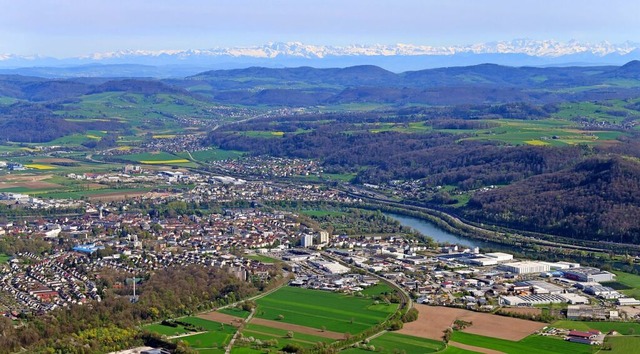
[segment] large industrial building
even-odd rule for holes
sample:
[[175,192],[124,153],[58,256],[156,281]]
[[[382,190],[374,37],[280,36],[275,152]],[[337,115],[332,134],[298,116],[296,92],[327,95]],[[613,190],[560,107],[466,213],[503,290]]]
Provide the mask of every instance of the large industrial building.
[[510,272],[516,274],[522,274],[537,273],[546,272],[550,270],[550,266],[547,264],[539,262],[527,261],[523,261],[521,262],[517,262],[505,263],[498,266],[499,269]]
[[568,279],[583,282],[607,282],[614,281],[615,274],[595,268],[587,267],[581,268],[575,268],[563,270],[564,277]]

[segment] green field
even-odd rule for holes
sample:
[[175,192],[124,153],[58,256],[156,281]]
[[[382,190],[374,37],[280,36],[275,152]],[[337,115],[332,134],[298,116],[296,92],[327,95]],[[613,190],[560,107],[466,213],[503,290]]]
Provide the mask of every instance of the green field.
[[[224,348],[230,341],[236,331],[235,327],[228,325],[223,325],[219,322],[211,321],[196,317],[185,317],[177,320],[188,323],[203,329],[206,332],[180,337],[173,340],[176,341],[182,341],[188,343],[189,347],[196,349],[201,353],[224,353]],[[146,330],[164,335],[169,337],[189,333],[181,324],[174,328],[169,326],[165,326],[160,324],[151,324],[142,327]]]
[[247,255],[244,257],[251,259],[259,261],[263,263],[267,263],[269,264],[274,263],[281,262],[280,260],[266,256],[259,254],[250,254],[252,255]]
[[552,327],[586,331],[592,329],[598,330],[604,333],[607,333],[614,330],[624,335],[631,334],[640,334],[640,323],[630,322],[610,322],[588,321],[575,321],[565,320],[552,323]]
[[12,257],[8,255],[3,253],[0,253],[0,263],[7,263],[11,258]]
[[461,343],[474,346],[496,350],[506,353],[513,354],[564,354],[568,353],[577,354],[593,354],[597,348],[579,343],[571,343],[560,338],[546,337],[535,335],[528,336],[522,340],[517,342],[494,338],[456,331],[452,335],[451,340]]
[[636,336],[609,336],[605,338],[605,342],[604,346],[612,348],[610,349],[612,350],[602,351],[603,353],[620,354],[624,354],[637,353],[640,347],[640,337]]
[[421,338],[388,332],[370,341],[369,345],[374,345],[376,349],[382,353],[394,353],[396,349],[408,353],[427,353],[436,352],[443,349],[443,342],[439,341]]
[[289,343],[295,343],[303,347],[311,347],[320,342],[325,343],[330,343],[334,341],[328,338],[301,333],[297,332],[293,332],[293,337],[289,339],[287,335],[289,331],[286,330],[273,328],[259,325],[250,324],[243,330],[243,337],[251,337],[263,341],[277,339],[279,348]]
[[427,126],[427,122],[412,122],[408,123],[378,123],[368,124],[369,130],[370,132],[375,133],[391,131],[406,133],[416,133],[427,132],[432,130],[431,126]]
[[366,288],[360,292],[366,296],[376,296],[385,293],[389,293],[393,292],[392,288],[388,285],[385,283],[381,282],[373,286]]
[[341,211],[325,210],[303,210],[299,213],[309,216],[315,217],[336,216],[340,216],[346,214],[346,213]]
[[436,129],[437,131],[458,134],[465,134],[469,136],[463,139],[470,140],[493,140],[515,145],[558,146],[562,146],[580,144],[596,144],[617,139],[617,138],[625,134],[618,131],[593,131],[581,130],[577,124],[568,120],[561,119],[526,120],[506,119],[482,120],[491,124],[496,124],[497,127],[485,129]]
[[373,300],[329,292],[290,287],[284,287],[273,293],[256,301],[258,305],[256,317],[272,320],[277,320],[280,314],[285,317],[280,321],[315,328],[325,326],[327,330],[344,333],[356,334],[383,321],[396,310],[398,304],[384,304],[374,305]]
[[[223,160],[230,159],[236,159],[242,156],[244,152],[230,150],[214,149],[207,149],[209,150],[195,151],[190,153],[194,160],[201,162],[206,162]],[[177,155],[187,159],[189,155],[185,153],[181,153]]]
[[[616,282],[623,285],[627,287],[626,289],[624,288],[620,289],[620,293],[621,292],[628,296],[636,298],[640,298],[640,276],[635,274],[627,273],[619,271],[613,271],[616,275]],[[609,285],[605,283],[604,285]]]
[[184,157],[179,156],[166,152],[150,152],[146,153],[143,153],[124,155],[118,157],[121,159],[139,163],[146,164],[160,164],[183,165],[192,165],[189,160]]
[[570,120],[581,119],[585,117],[598,121],[603,122],[619,123],[627,117],[633,117],[640,118],[640,112],[624,107],[630,103],[619,100],[609,100],[605,102],[576,102],[559,104],[560,110],[554,114],[554,117]]
[[153,323],[155,324],[151,324],[143,326],[143,329],[162,335],[169,336],[181,335],[189,332],[183,326],[179,325],[176,327],[167,326],[157,323]]
[[58,199],[81,199],[84,197],[89,197],[101,195],[109,193],[134,193],[145,192],[150,190],[153,188],[143,188],[108,188],[91,190],[69,191],[54,192],[40,193],[27,193],[42,197]]
[[222,308],[216,311],[222,313],[241,318],[246,318],[249,316],[250,312],[237,308],[233,307]]

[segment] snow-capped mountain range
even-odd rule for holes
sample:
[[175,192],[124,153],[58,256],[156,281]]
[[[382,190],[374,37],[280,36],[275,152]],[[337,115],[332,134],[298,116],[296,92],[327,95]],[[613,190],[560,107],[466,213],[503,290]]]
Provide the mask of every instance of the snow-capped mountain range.
[[97,53],[82,57],[80,59],[99,60],[137,56],[156,56],[165,55],[185,58],[194,56],[274,58],[281,56],[285,56],[312,59],[319,59],[331,56],[405,56],[475,54],[524,54],[536,57],[557,57],[578,54],[591,54],[597,56],[603,56],[611,54],[627,55],[640,47],[638,43],[627,42],[620,44],[612,44],[607,42],[595,43],[583,43],[576,41],[562,42],[550,40],[523,40],[517,40],[485,43],[459,46],[435,46],[406,44],[384,45],[360,45],[338,46],[309,45],[298,42],[276,43],[270,43],[262,46],[206,49],[202,50],[163,50],[155,51],[133,50]]
[[[627,42],[619,44],[612,44],[607,42],[587,43],[576,41],[563,42],[551,40],[538,40],[520,39],[516,40],[456,46],[437,46],[408,44],[327,46],[304,44],[299,42],[271,43],[261,46],[205,49],[171,50],[127,50],[97,53],[73,58],[54,58],[35,55],[26,57],[10,54],[0,54],[0,73],[10,73],[50,77],[119,75],[124,76],[144,75],[162,77],[194,74],[201,70],[242,68],[250,66],[279,67],[309,66],[318,67],[342,67],[367,64],[376,65],[395,72],[447,66],[462,66],[489,63],[514,66],[583,65],[620,65],[630,61],[640,59],[640,43]],[[146,71],[139,68],[122,69],[108,66],[125,64],[147,66]]]

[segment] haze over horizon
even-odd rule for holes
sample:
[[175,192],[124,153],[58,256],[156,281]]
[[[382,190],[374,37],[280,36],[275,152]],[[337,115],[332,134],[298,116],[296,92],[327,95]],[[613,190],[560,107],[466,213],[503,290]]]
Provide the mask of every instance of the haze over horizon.
[[593,0],[579,2],[579,12],[574,2],[488,0],[483,2],[414,0],[392,3],[388,1],[366,0],[307,2],[284,0],[265,1],[249,0],[227,1],[170,0],[159,2],[144,0],[132,2],[121,1],[35,0],[28,3],[0,0],[3,10],[0,14],[0,53],[5,54],[46,56],[64,58],[111,51],[138,50],[147,51],[200,49],[259,46],[271,42],[302,42],[316,45],[337,46],[405,43],[414,45],[457,46],[525,38],[565,42],[576,40],[582,43],[608,43],[640,42],[640,3],[628,0],[617,0],[605,3]]

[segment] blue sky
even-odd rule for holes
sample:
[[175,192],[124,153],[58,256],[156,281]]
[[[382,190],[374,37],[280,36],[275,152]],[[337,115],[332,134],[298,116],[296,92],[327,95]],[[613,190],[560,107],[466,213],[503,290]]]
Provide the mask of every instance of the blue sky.
[[620,43],[626,41],[640,42],[640,0],[438,0],[207,0],[0,0],[0,53],[27,55],[35,54],[59,57],[67,57],[107,51],[134,49],[152,50],[167,49],[204,49],[218,47],[251,46],[274,42],[298,41],[318,45],[379,44],[406,43],[432,45],[459,45],[521,38],[567,40]]

